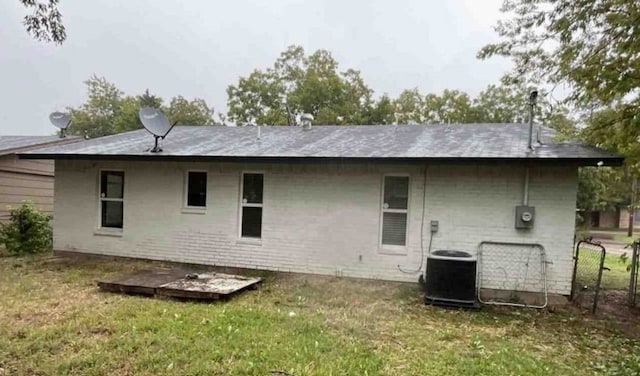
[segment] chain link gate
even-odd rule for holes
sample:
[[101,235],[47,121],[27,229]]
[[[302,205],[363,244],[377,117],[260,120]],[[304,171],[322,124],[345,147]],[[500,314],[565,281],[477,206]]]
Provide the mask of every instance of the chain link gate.
[[478,300],[484,304],[504,305],[534,308],[544,308],[548,304],[546,261],[545,249],[542,245],[533,243],[521,243],[484,241],[479,244],[478,253],[479,266],[478,271]]
[[640,241],[635,241],[632,245],[632,249],[633,249],[630,267],[630,280],[629,287],[628,302],[629,306],[636,306],[640,301],[640,292],[638,289],[638,277],[639,273],[638,271],[640,264]]
[[601,244],[592,242],[588,240],[582,240],[576,244],[574,260],[574,264],[571,293],[571,299],[575,304],[585,307],[589,307],[592,313],[596,312],[598,301],[598,297],[600,292],[606,254],[606,250]]

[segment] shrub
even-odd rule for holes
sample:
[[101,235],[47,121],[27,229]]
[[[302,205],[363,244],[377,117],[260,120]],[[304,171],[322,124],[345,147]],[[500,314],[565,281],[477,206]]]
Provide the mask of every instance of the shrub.
[[50,225],[51,215],[38,211],[31,203],[25,202],[19,207],[11,209],[10,218],[8,224],[0,224],[0,243],[4,245],[9,255],[15,256],[45,252],[52,248],[52,230]]

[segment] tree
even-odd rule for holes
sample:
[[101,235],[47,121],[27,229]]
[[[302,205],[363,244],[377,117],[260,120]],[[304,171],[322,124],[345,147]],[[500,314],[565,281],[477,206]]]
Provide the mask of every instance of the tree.
[[[308,56],[302,47],[290,46],[274,63],[272,67],[262,70],[254,70],[248,77],[240,77],[236,85],[231,85],[227,88],[229,112],[227,117],[237,124],[268,124],[281,125],[290,123],[288,111],[294,114],[312,113],[317,124],[414,124],[492,122],[518,122],[527,120],[529,90],[523,85],[491,85],[475,98],[460,90],[446,90],[438,94],[431,93],[423,95],[416,88],[402,91],[395,100],[385,94],[377,99],[358,71],[351,69],[341,72],[338,63],[327,50],[319,50]],[[551,106],[547,98],[542,94],[540,104],[537,108],[537,118],[564,133],[574,134],[575,126],[564,106]]]
[[272,67],[262,70],[255,70],[247,77],[241,77],[236,85],[231,85],[227,88],[229,112],[227,118],[238,124],[266,124],[283,125],[289,122],[287,107],[292,114],[311,113],[315,118],[317,124],[375,124],[392,121],[392,105],[387,95],[377,100],[373,100],[373,92],[364,81],[359,71],[351,69],[341,72],[338,64],[329,51],[319,50],[307,56],[301,46],[290,46],[274,63]]
[[121,112],[124,93],[118,89],[115,85],[109,82],[103,77],[93,76],[83,83],[87,86],[88,96],[87,101],[78,108],[69,108],[73,123],[69,130],[69,134],[79,134],[92,138],[115,133],[129,126],[120,124],[116,130],[116,121]]
[[161,108],[163,103],[163,99],[157,96],[150,94],[148,89],[147,88],[143,94],[138,96],[138,101],[142,107],[144,107]]
[[[529,113],[529,96],[534,87],[529,87],[523,84],[517,85],[507,83],[500,85],[490,85],[473,100],[473,113],[472,117],[475,122],[504,123],[520,123],[528,121]],[[578,121],[572,113],[571,108],[561,103],[554,103],[549,93],[540,88],[534,113],[535,120],[557,131],[557,140],[575,139],[577,135],[577,125]]]
[[[476,121],[495,123],[519,123],[526,122],[528,117],[528,99],[530,91],[522,87],[518,87],[506,85],[489,85],[484,91],[480,92],[478,96],[474,100],[475,111],[474,116]],[[536,117],[541,118],[541,109],[546,107],[546,103],[542,103],[537,106],[538,112]]]
[[182,125],[216,125],[214,118],[214,109],[208,106],[206,102],[202,99],[197,98],[190,101],[181,96],[178,96],[171,99],[169,105],[166,109],[166,114],[172,121]]
[[498,43],[486,45],[477,55],[483,59],[495,56],[503,56],[511,59],[516,65],[511,78],[528,82],[548,82],[554,84],[566,84],[570,91],[570,100],[582,104],[609,104],[622,100],[638,108],[640,80],[640,29],[637,25],[640,21],[640,2],[632,0],[506,0],[502,8],[508,19],[499,22],[496,29],[502,40]]
[[[637,185],[637,177],[640,173],[640,144],[638,140],[640,136],[640,118],[626,112],[633,110],[628,106],[622,105],[619,107],[614,106],[591,113],[587,121],[588,126],[583,129],[581,136],[586,142],[616,153],[625,156],[625,166],[621,169],[617,169],[601,180],[607,187],[607,201],[616,206],[625,205],[629,207],[630,217],[629,221],[633,223],[633,213],[638,204],[636,191]],[[630,237],[634,226],[629,226]]]
[[474,119],[473,115],[474,113],[472,101],[468,94],[457,90],[444,90],[441,95],[429,94],[424,97],[425,115],[428,123],[465,123],[478,122],[478,119]]
[[112,83],[108,82],[105,78],[94,75],[84,83],[87,85],[88,97],[87,102],[76,108],[69,108],[72,119],[72,125],[69,130],[69,134],[77,134],[93,138],[142,128],[138,113],[141,107],[152,107],[161,109],[168,116],[171,121],[181,125],[215,125],[214,114],[214,109],[208,106],[204,100],[196,98],[192,100],[188,100],[181,96],[173,97],[166,107],[163,99],[150,93],[148,89],[142,94],[137,96],[127,96]]
[[[529,96],[530,90],[523,86],[505,85],[489,85],[485,90],[481,92],[474,98],[463,92],[456,90],[445,90],[440,94],[429,94],[423,95],[416,89],[402,91],[394,103],[394,109],[395,121],[400,124],[457,123],[519,123],[527,121],[529,114]],[[557,131],[560,138],[572,138],[576,136],[576,123],[567,107],[560,105],[553,106],[546,95],[542,93],[539,98],[535,111],[536,121],[547,125]]]
[[595,167],[579,168],[578,176],[577,209],[587,213],[604,209],[608,206],[606,201],[603,200],[606,190],[606,186],[600,172],[604,170]]
[[402,91],[394,102],[395,121],[400,124],[423,124],[427,122],[427,120],[424,114],[425,110],[424,97],[419,92],[417,88]]
[[29,34],[36,40],[47,42],[52,42],[60,44],[66,39],[66,33],[65,28],[62,22],[62,16],[58,8],[59,4],[59,0],[19,0],[31,13],[24,17],[23,22]]
[[364,115],[368,120],[369,124],[373,125],[392,124],[394,123],[394,106],[393,102],[390,97],[386,94],[384,94],[371,106],[366,109]]
[[588,114],[585,123],[584,140],[625,156],[625,168],[617,174],[624,177],[628,184],[626,191],[627,200],[633,208],[640,155],[638,148],[638,115],[640,105],[640,1],[631,0],[506,0],[502,9],[507,18],[498,23],[496,29],[502,41],[485,46],[477,55],[483,59],[498,56],[510,58],[516,66],[509,78],[511,82],[531,82],[548,83],[554,86],[563,85],[569,92],[565,102]]

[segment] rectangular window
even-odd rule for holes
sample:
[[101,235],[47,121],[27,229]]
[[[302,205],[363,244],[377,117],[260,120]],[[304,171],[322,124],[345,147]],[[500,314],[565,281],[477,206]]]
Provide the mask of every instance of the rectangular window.
[[242,180],[241,215],[241,237],[252,238],[261,238],[263,199],[263,174],[255,173],[243,173]]
[[406,246],[407,223],[409,192],[409,176],[385,176],[383,184],[382,221],[381,242],[382,245],[398,246]]
[[206,207],[207,185],[207,173],[203,172],[189,171],[187,174],[187,207],[195,207],[202,208]]
[[101,171],[100,178],[100,192],[101,228],[114,228],[123,229],[123,204],[124,182],[124,171]]

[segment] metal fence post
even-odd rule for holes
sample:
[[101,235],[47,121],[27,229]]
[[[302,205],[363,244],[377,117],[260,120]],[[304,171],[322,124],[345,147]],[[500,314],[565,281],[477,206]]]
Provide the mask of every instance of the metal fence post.
[[630,269],[630,276],[628,298],[628,305],[632,306],[636,304],[637,279],[638,271],[638,251],[640,244],[637,240],[633,243],[632,250],[633,248]]
[[572,280],[571,286],[570,299],[573,300],[575,296],[576,281],[578,265],[579,253],[579,246],[581,242],[577,242],[574,255],[574,265],[571,282]]
[[595,288],[594,298],[594,302],[592,308],[592,314],[595,314],[597,307],[598,300],[598,296],[600,291],[603,271],[604,271],[604,264],[606,256],[606,251],[603,246],[599,267],[599,268],[596,285]]

